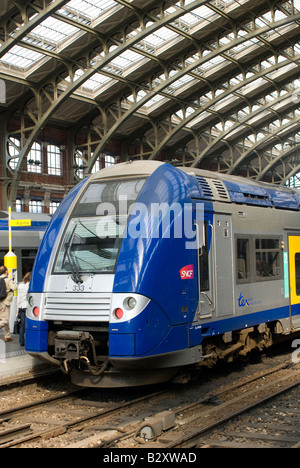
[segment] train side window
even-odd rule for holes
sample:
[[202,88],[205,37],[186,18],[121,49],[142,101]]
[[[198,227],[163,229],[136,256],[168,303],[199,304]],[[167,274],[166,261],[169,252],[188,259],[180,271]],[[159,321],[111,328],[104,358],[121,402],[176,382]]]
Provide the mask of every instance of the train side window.
[[296,292],[297,296],[300,296],[300,253],[296,253],[295,258],[295,263],[296,281]]
[[259,281],[264,280],[279,279],[282,275],[282,264],[280,252],[280,238],[256,238],[255,241],[256,267],[256,279]]
[[237,283],[248,282],[250,279],[250,242],[249,238],[237,238]]

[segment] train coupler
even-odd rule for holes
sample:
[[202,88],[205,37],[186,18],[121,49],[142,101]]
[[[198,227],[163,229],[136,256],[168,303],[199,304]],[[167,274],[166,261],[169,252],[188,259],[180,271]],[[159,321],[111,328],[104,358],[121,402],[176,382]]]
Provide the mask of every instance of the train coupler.
[[55,354],[52,358],[59,360],[61,367],[62,371],[68,374],[71,370],[73,361],[80,361],[81,357],[86,356],[89,351],[90,351],[92,346],[93,338],[90,334],[86,332],[74,331],[70,331],[60,331],[56,333],[55,340]]
[[[93,375],[101,375],[105,370],[108,364],[108,360],[99,364],[97,359],[95,346],[93,337],[89,332],[71,331],[58,331],[55,337],[55,354],[52,358],[59,360],[61,369],[64,373],[69,374],[72,369],[74,361],[80,363],[78,364],[84,363]],[[91,358],[93,361],[93,365],[90,361]]]

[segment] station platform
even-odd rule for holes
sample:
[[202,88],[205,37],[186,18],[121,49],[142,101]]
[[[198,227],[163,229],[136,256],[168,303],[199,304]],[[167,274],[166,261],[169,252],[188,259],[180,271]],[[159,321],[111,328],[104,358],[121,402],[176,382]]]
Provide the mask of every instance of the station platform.
[[13,342],[4,343],[4,336],[2,331],[0,331],[0,386],[10,384],[24,380],[27,380],[33,377],[56,371],[56,368],[46,363],[33,358],[25,352],[25,348],[19,346],[19,335],[11,335]]

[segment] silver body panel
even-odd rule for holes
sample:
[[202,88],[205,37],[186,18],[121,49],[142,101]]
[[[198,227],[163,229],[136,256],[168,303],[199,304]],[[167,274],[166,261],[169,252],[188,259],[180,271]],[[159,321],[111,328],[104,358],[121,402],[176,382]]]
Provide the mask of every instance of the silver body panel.
[[47,288],[45,296],[45,302],[42,314],[44,320],[61,321],[78,321],[109,322],[111,310],[111,300],[114,278],[113,274],[107,275],[93,275],[85,277],[83,284],[76,284],[69,275],[49,275],[47,284]]

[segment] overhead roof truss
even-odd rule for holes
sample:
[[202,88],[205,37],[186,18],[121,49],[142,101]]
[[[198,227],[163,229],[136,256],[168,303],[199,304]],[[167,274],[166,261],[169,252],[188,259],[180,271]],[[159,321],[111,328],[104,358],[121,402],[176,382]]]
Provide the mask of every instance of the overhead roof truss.
[[[20,150],[13,168],[8,148],[6,156],[7,169],[13,176],[10,198],[14,200],[23,165],[34,142],[39,139],[42,129],[54,120],[65,122],[66,111],[71,104],[85,107],[85,112],[66,123],[74,130],[74,156],[81,158],[85,174],[90,173],[112,138],[121,139],[127,157],[173,160],[195,167],[202,167],[282,183],[296,173],[299,163],[295,149],[291,145],[299,140],[299,113],[300,5],[298,0],[259,2],[243,0],[171,0],[165,1],[87,0],[29,0],[25,2],[7,2],[0,18],[0,78],[23,92],[14,99],[13,92],[3,108],[8,123],[6,142],[14,136],[20,139]],[[85,135],[76,147],[77,134]]]

